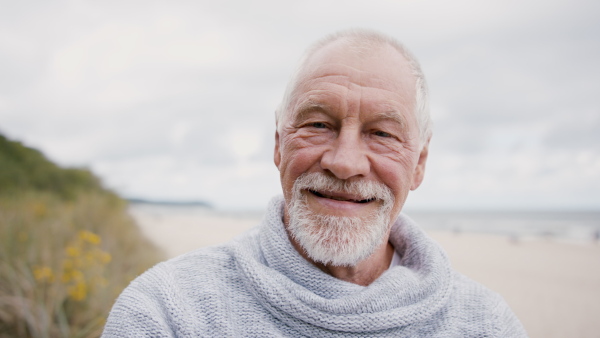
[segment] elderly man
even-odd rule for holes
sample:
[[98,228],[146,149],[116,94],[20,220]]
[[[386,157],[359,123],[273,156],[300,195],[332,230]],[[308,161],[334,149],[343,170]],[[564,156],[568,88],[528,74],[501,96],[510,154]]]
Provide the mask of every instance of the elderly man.
[[289,84],[278,112],[274,161],[279,170],[284,197],[272,200],[261,225],[229,243],[220,246],[200,249],[158,265],[135,280],[119,297],[108,319],[104,336],[141,336],[164,337],[182,336],[231,337],[299,336],[318,337],[380,336],[409,337],[525,337],[522,326],[500,296],[454,271],[440,247],[425,235],[412,220],[400,213],[409,192],[417,188],[423,179],[431,134],[425,80],[416,59],[397,41],[377,33],[364,31],[347,31],[324,38],[309,49]]

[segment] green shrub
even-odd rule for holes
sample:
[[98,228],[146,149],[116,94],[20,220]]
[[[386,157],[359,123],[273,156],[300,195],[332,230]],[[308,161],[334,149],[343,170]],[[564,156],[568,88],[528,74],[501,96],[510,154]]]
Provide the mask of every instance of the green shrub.
[[25,146],[18,142],[9,140],[0,134],[0,194],[16,193],[27,190],[44,191],[50,192],[64,199],[73,199],[79,191],[104,191],[98,179],[88,170],[73,168],[65,169],[58,166],[45,158],[39,151]]
[[100,335],[106,317],[116,298],[132,279],[164,257],[161,252],[145,239],[127,213],[127,204],[116,195],[102,188],[97,179],[88,171],[80,169],[63,169],[48,161],[38,152],[1,137],[0,145],[0,337],[95,337]]

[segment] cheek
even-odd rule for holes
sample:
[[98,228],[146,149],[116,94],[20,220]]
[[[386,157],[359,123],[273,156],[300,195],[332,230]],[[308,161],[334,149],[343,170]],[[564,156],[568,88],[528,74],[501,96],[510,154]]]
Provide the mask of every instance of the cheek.
[[281,150],[281,158],[280,173],[282,184],[284,189],[291,189],[296,178],[305,172],[309,172],[313,169],[319,166],[322,150],[320,147],[307,145],[302,142],[297,142],[297,140],[291,140],[293,141],[283,142]]
[[412,153],[404,153],[402,154],[396,154],[396,156],[380,156],[372,162],[377,175],[383,182],[385,184],[392,189],[397,198],[399,198],[398,194],[405,196],[411,185],[416,161]]
[[302,135],[301,133],[297,133],[284,138],[282,144],[282,154],[286,159],[288,163],[294,162],[299,164],[317,160],[324,151],[323,147],[327,143],[323,140],[318,140],[320,137],[310,137],[306,135]]

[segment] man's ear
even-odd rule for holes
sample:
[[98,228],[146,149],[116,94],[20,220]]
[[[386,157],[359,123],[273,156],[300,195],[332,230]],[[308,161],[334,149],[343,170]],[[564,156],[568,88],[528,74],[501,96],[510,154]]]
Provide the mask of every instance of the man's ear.
[[277,130],[275,133],[275,138],[274,157],[274,162],[277,168],[279,169],[279,167],[281,160],[280,148],[279,139],[279,135]]
[[431,136],[425,143],[420,153],[416,168],[414,170],[411,188],[411,190],[417,189],[421,184],[424,178],[426,163],[428,156],[428,149]]

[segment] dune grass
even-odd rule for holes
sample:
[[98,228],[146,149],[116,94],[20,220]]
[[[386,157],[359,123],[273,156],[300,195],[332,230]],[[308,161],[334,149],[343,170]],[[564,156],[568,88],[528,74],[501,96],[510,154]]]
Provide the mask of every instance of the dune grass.
[[45,158],[39,151],[27,147],[16,141],[11,141],[0,135],[0,337],[96,337],[101,334],[105,320],[116,298],[131,280],[163,258],[163,254],[144,237],[127,212],[127,203],[113,193],[103,188],[98,179],[89,170],[61,168]]
[[67,202],[48,193],[25,193],[17,196],[0,196],[0,335],[8,337],[91,337],[100,335],[106,317],[116,297],[131,280],[162,258],[158,250],[145,240],[125,211],[126,203],[115,196],[99,193],[81,193],[76,199]]

